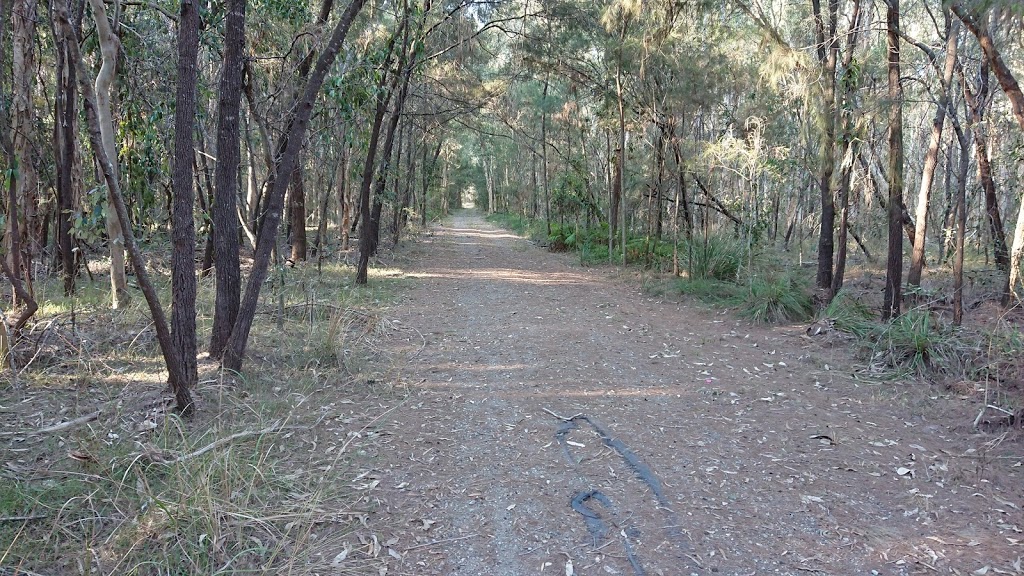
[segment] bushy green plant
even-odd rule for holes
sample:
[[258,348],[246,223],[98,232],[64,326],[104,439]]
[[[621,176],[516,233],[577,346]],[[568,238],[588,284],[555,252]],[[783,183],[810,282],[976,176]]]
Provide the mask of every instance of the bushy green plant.
[[879,328],[868,339],[872,344],[872,360],[886,367],[914,374],[963,374],[982,356],[981,346],[976,337],[967,335],[958,328],[944,325],[926,309],[911,309],[904,314]]
[[828,320],[834,328],[842,332],[848,333],[859,338],[863,338],[871,334],[877,328],[874,319],[875,313],[866,305],[852,297],[846,291],[840,291],[833,299],[825,309],[823,313],[824,319]]
[[735,283],[712,279],[702,278],[684,278],[677,281],[676,288],[680,294],[691,296],[703,301],[716,305],[735,305],[741,300],[743,288]]
[[690,277],[696,279],[736,280],[741,267],[747,256],[748,249],[744,244],[733,238],[723,235],[713,235],[708,237],[694,238],[688,245],[680,248],[681,256],[687,264],[686,268]]
[[809,319],[814,311],[811,296],[805,284],[793,275],[787,274],[781,276],[765,278],[757,277],[751,279],[741,310],[742,315],[758,323],[770,323],[789,322]]

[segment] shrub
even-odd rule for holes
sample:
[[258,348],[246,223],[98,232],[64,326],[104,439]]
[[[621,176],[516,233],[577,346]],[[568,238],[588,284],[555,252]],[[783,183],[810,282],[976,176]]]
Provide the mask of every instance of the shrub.
[[734,283],[711,279],[701,278],[684,278],[677,281],[676,288],[680,294],[691,296],[714,305],[732,305],[738,303],[741,298],[742,288]]
[[689,276],[695,279],[736,280],[742,264],[747,257],[747,247],[737,240],[723,235],[715,235],[704,238],[695,238],[686,246],[680,248],[681,256],[686,263]]
[[871,334],[877,328],[874,319],[875,313],[866,305],[850,296],[846,291],[840,291],[833,299],[825,309],[823,313],[824,318],[828,320],[834,328],[842,332],[848,333],[858,338],[863,338]]
[[805,285],[792,274],[771,278],[752,278],[744,299],[741,314],[757,323],[770,323],[789,322],[809,319],[814,311],[811,296]]

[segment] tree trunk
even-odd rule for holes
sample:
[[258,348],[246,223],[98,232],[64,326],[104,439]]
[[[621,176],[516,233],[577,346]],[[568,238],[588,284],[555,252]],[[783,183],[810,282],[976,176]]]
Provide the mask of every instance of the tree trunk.
[[[96,110],[101,133],[104,156],[110,161],[113,179],[119,182],[118,159],[110,101],[120,43],[107,18],[103,0],[89,0],[96,23],[96,30],[101,49],[102,63],[95,80]],[[130,226],[130,220],[121,221],[114,210],[109,205],[106,214],[106,227],[111,261],[110,268],[112,307],[116,309],[123,308],[130,300],[127,285],[125,266],[125,234],[123,226]],[[108,189],[108,204],[113,202],[113,192]]]
[[[987,139],[975,131],[975,155],[977,162],[978,177],[983,189],[990,234],[997,268],[1005,273],[1009,273],[1009,257],[991,165],[989,160]],[[960,75],[964,96],[969,108],[969,125],[981,127],[984,122],[985,108],[991,104],[989,89],[989,75],[990,71],[987,60],[982,62],[977,86],[972,89],[962,71]]]
[[[253,266],[235,324],[232,329],[222,364],[225,368],[237,371],[241,369],[250,331],[254,320],[260,292],[267,275],[271,251],[276,241],[288,178],[275,177],[268,200],[267,214],[259,233]],[[365,0],[353,0],[335,26],[330,39],[323,49],[313,71],[289,114],[287,144],[276,164],[276,175],[289,174],[294,169],[309,123],[315,102],[328,72],[333,65],[354,19],[364,5]]]
[[[12,53],[11,136],[13,159],[10,188],[8,202],[6,243],[8,263],[15,277],[23,283],[28,294],[32,294],[31,262],[34,250],[33,237],[38,180],[33,152],[34,146],[29,137],[35,133],[34,85],[37,0],[14,0],[11,12],[13,49]],[[15,291],[13,302],[16,306],[25,303]]]
[[305,225],[306,218],[305,197],[305,192],[303,176],[302,157],[302,152],[291,175],[291,184],[288,204],[290,237],[290,259],[293,264],[306,260],[307,252],[307,239]]
[[940,92],[931,132],[928,149],[925,158],[916,211],[916,225],[911,264],[908,274],[907,283],[909,287],[919,287],[924,266],[928,213],[931,190],[938,161],[938,154],[945,120],[949,103],[949,90],[956,63],[959,28],[950,22],[947,15],[947,41],[946,58],[942,76]]
[[829,0],[829,18],[827,34],[819,0],[812,0],[817,52],[824,85],[820,113],[823,129],[821,144],[821,160],[818,183],[821,206],[821,221],[818,244],[816,285],[820,290],[831,291],[834,259],[835,207],[832,189],[832,178],[835,163],[836,117],[836,69],[838,53],[838,42],[836,36],[838,13],[838,0]]
[[[96,160],[99,165],[106,183],[114,214],[120,223],[128,224],[129,215],[122,198],[113,161],[107,157],[98,102],[94,87],[88,83],[86,66],[83,60],[65,7],[59,7],[58,14],[62,30],[79,73],[79,86],[82,93],[90,140]],[[155,289],[152,284],[142,255],[136,243],[131,227],[125,226],[124,242],[136,270],[137,279],[149,307],[160,346],[169,375],[169,381],[173,384],[187,381],[178,350],[173,341],[164,312]],[[182,413],[188,415],[192,410],[192,402],[187,389],[174,390],[178,406]]]
[[247,0],[229,0],[225,29],[224,61],[218,96],[217,161],[215,168],[215,196],[213,204],[213,238],[216,274],[215,306],[209,352],[210,358],[221,359],[239,313],[241,281],[238,226],[236,218],[237,174],[240,158],[239,122],[244,65],[245,24]]
[[[76,94],[76,68],[70,58],[66,38],[58,32],[55,18],[50,18],[56,46],[56,75],[54,109],[54,153],[57,176],[56,190],[57,210],[55,231],[56,235],[55,242],[57,249],[55,261],[61,272],[65,296],[71,296],[75,290],[76,269],[71,236],[73,202],[77,196],[75,170],[80,165],[76,161],[78,152],[77,141],[78,116]],[[75,35],[77,38],[80,25],[80,12],[75,17]]]
[[901,312],[901,292],[903,256],[902,219],[904,155],[903,142],[902,116],[903,94],[900,75],[900,40],[899,36],[900,24],[899,0],[887,0],[887,18],[888,81],[890,102],[889,135],[889,161],[888,170],[889,192],[889,208],[888,253],[882,315],[883,321],[897,318]]
[[[375,111],[360,185],[359,208],[360,229],[359,256],[355,281],[356,285],[365,285],[368,280],[368,265],[370,256],[376,251],[376,233],[371,210],[371,190],[374,186],[374,174],[378,144],[385,114],[391,99],[398,87],[403,74],[404,58],[406,49],[408,19],[407,14],[402,23],[402,27],[390,40],[387,49],[387,54],[382,68],[385,72],[380,75],[377,88],[377,105]],[[390,67],[398,33],[406,33],[402,49],[403,53],[399,60],[398,70],[394,73],[387,88],[388,80],[386,72]],[[381,172],[386,161],[382,163]],[[376,199],[373,207],[376,208]]]
[[185,380],[170,382],[178,401],[178,409],[185,412],[191,403],[190,391],[197,384],[196,301],[195,251],[196,239],[194,220],[195,189],[193,168],[195,155],[194,136],[196,112],[196,93],[199,34],[199,15],[195,0],[181,0],[178,27],[178,53],[174,127],[174,160],[172,178],[174,197],[172,220],[172,275],[171,336],[181,362],[180,376]]

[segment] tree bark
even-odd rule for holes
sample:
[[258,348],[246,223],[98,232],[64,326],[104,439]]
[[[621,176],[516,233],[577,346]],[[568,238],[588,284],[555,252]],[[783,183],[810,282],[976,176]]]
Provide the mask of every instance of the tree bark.
[[[96,23],[97,33],[101,48],[102,62],[100,70],[95,78],[96,111],[102,138],[104,156],[110,160],[114,180],[119,182],[119,173],[117,163],[117,152],[110,101],[120,43],[107,17],[103,0],[89,0]],[[125,266],[125,235],[124,226],[130,226],[130,220],[121,221],[109,205],[106,211],[106,228],[111,262],[110,267],[112,308],[118,309],[127,305],[130,300],[127,285]],[[113,191],[108,189],[108,204],[113,203]]]
[[832,186],[832,179],[835,163],[836,117],[836,71],[838,52],[838,42],[836,37],[838,14],[838,0],[829,0],[829,17],[827,34],[820,0],[812,0],[812,8],[815,28],[816,50],[822,74],[823,88],[821,108],[820,112],[823,129],[821,144],[821,161],[818,184],[821,206],[821,221],[818,244],[816,285],[820,290],[831,291],[834,259],[835,207]]
[[904,159],[902,119],[903,92],[900,75],[900,13],[899,0],[887,0],[887,35],[889,103],[890,108],[889,129],[889,161],[888,166],[889,200],[888,253],[882,315],[883,320],[892,320],[901,314],[901,292],[903,256],[902,219]]
[[[371,192],[373,185],[379,141],[385,115],[391,99],[396,90],[402,74],[401,65],[399,71],[393,74],[389,86],[387,72],[390,68],[397,35],[397,31],[389,42],[386,55],[377,87],[377,100],[360,184],[359,203],[359,257],[355,285],[365,285],[368,281],[368,264],[370,255],[375,252],[376,246],[369,246],[373,239],[371,204]],[[402,31],[406,30],[407,20],[403,18]]]
[[[100,109],[94,87],[87,81],[87,68],[82,58],[65,6],[57,9],[62,31],[68,42],[72,59],[78,68],[78,79],[84,105],[91,145],[107,186],[115,217],[123,224],[129,223],[129,214],[123,201],[113,162],[107,157],[101,124]],[[125,226],[124,243],[135,268],[138,282],[148,304],[171,383],[187,381],[177,349],[174,345],[164,312],[155,289],[152,284],[142,255],[136,243],[131,227]],[[192,402],[187,390],[175,390],[176,401],[181,412],[186,415],[193,410]]]
[[[32,245],[38,176],[36,170],[33,151],[34,147],[30,137],[35,131],[34,87],[37,4],[36,0],[15,0],[11,11],[13,48],[12,55],[11,129],[12,162],[11,181],[9,188],[6,241],[8,264],[16,279],[21,281],[28,294],[32,294],[31,264],[33,249]],[[16,306],[25,303],[15,290],[12,301]]]
[[[67,45],[68,39],[58,32],[56,18],[50,18],[56,46],[54,117],[54,155],[57,175],[56,190],[57,210],[55,232],[56,255],[55,263],[61,272],[65,296],[74,294],[77,273],[71,235],[73,203],[78,194],[77,187],[79,180],[75,178],[76,169],[80,167],[77,144],[78,112],[76,93],[76,68]],[[75,37],[79,37],[81,10],[77,10],[74,16]],[[51,14],[55,14],[51,5]]]
[[[986,210],[995,261],[998,269],[1008,274],[1009,270],[1009,256],[991,164],[988,153],[988,144],[986,139],[975,132],[974,144],[978,175],[984,193]],[[984,123],[985,108],[990,105],[989,78],[990,70],[986,59],[982,63],[977,86],[972,89],[962,71],[960,75],[964,96],[969,108],[969,125],[980,126]]]
[[218,97],[217,162],[215,168],[215,196],[213,204],[213,239],[216,274],[215,307],[209,354],[211,358],[221,359],[239,312],[241,281],[238,227],[236,218],[237,172],[240,160],[239,122],[244,65],[245,24],[247,0],[229,0],[226,19],[224,63]]
[[178,410],[184,410],[191,402],[189,391],[197,384],[196,301],[197,284],[195,273],[195,256],[196,236],[194,220],[195,189],[193,168],[195,155],[194,134],[197,104],[196,99],[197,67],[199,39],[199,15],[195,0],[181,0],[178,27],[177,78],[174,121],[174,162],[172,176],[174,195],[172,218],[172,273],[171,336],[181,362],[180,376],[185,380],[171,382],[171,387],[179,401]]
[[267,213],[258,237],[252,272],[249,277],[236,322],[231,333],[222,363],[225,368],[237,371],[241,369],[250,331],[254,320],[260,292],[268,271],[270,255],[277,236],[288,180],[279,176],[289,174],[294,169],[310,120],[315,102],[328,72],[333,65],[354,19],[365,4],[365,0],[353,0],[335,26],[330,39],[319,56],[315,67],[305,84],[289,115],[287,144],[276,164],[275,177],[268,200]]
[[958,27],[947,20],[947,39],[946,58],[942,74],[939,98],[932,126],[928,148],[925,157],[915,217],[916,221],[915,239],[907,282],[908,287],[919,287],[925,260],[925,247],[927,235],[927,223],[931,190],[938,161],[938,154],[949,103],[949,91],[956,63],[958,36]]

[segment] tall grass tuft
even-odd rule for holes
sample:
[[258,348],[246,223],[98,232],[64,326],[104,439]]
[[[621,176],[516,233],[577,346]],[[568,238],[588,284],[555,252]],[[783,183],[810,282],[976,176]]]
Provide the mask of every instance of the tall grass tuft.
[[688,276],[693,279],[710,279],[726,281],[737,281],[740,270],[748,255],[748,247],[739,240],[726,235],[717,234],[701,238],[695,238],[686,245],[680,248],[681,254],[685,259]]
[[795,275],[783,274],[778,276],[763,278],[758,277],[752,278],[741,308],[741,314],[759,324],[791,322],[807,320],[812,316],[813,308],[811,296],[805,285]]

